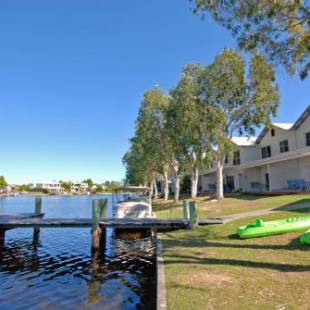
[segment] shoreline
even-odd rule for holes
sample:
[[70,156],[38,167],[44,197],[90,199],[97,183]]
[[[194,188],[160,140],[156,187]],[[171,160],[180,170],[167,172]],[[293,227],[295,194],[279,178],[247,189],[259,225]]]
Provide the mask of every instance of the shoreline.
[[104,192],[105,193],[87,194],[58,194],[60,195],[54,194],[47,194],[39,192],[34,192],[32,193],[18,193],[17,195],[11,194],[0,194],[0,198],[19,197],[37,196],[48,197],[65,197],[78,196],[76,197],[83,196],[93,196],[108,195],[112,195],[112,193]]

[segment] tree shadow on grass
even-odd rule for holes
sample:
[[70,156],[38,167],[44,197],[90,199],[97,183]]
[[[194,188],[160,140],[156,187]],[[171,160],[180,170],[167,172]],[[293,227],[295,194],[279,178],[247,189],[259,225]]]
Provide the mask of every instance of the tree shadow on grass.
[[191,264],[214,265],[227,265],[241,267],[245,267],[265,269],[275,270],[283,272],[310,272],[310,266],[303,265],[287,264],[280,264],[268,262],[262,262],[245,260],[231,259],[207,258],[203,258],[194,256],[184,255],[168,255],[170,254],[164,256],[169,258],[165,260],[165,265],[174,264]]
[[265,244],[246,243],[244,244],[223,243],[217,242],[208,242],[208,246],[212,247],[229,248],[249,249],[268,250],[295,250],[310,251],[310,247],[300,244],[299,237],[294,239],[289,243],[285,245]]
[[270,196],[266,195],[260,195],[250,194],[234,193],[230,193],[232,194],[227,194],[226,193],[225,198],[235,198],[235,199],[251,201],[258,200],[266,198],[270,198]]
[[[273,209],[271,210],[275,211],[292,211],[300,213],[310,213],[310,198],[305,198],[303,199],[299,199],[299,200],[292,203],[289,203]],[[303,206],[303,208],[297,209],[295,209],[297,205],[299,205]]]
[[[165,235],[170,238],[164,240],[164,247],[167,248],[181,247],[188,248],[205,248],[209,247],[224,248],[247,249],[262,250],[292,250],[310,251],[310,247],[306,245],[301,244],[299,240],[300,237],[294,239],[287,244],[282,245],[280,244],[263,244],[255,243],[255,241],[260,239],[250,239],[254,241],[250,243],[249,242],[241,239],[235,234],[229,236],[229,240],[238,241],[238,243],[218,242],[214,241],[210,241],[206,238],[202,236],[194,237],[189,237],[185,239],[176,239],[173,235],[165,233]],[[225,239],[220,239],[225,241]]]

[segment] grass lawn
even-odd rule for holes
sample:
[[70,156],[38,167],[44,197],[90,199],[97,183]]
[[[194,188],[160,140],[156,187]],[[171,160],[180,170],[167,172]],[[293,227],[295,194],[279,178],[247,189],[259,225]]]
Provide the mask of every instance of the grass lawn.
[[[161,234],[163,244],[167,287],[168,309],[184,309],[310,309],[310,247],[300,244],[298,239],[301,233],[288,234],[254,239],[242,240],[238,239],[235,234],[237,227],[254,219],[239,220],[238,221],[223,225],[204,226],[192,231],[178,231]],[[310,198],[309,196],[280,196],[251,200],[247,201],[239,198],[229,198],[212,207],[216,210],[205,211],[200,214],[229,214],[229,203],[238,212],[258,209],[259,207],[266,208],[280,206]],[[296,216],[309,215],[308,209],[298,212],[284,212],[260,217],[266,220]],[[158,215],[170,218],[169,210],[162,210]],[[203,198],[200,204],[204,206]],[[252,204],[253,200],[257,204]]]
[[[309,203],[310,207],[310,195],[292,195],[270,196],[261,196],[238,194],[236,194],[219,201],[215,201],[211,198],[207,196],[203,197],[199,197],[196,199],[198,206],[198,216],[201,218],[206,218],[212,216],[217,216],[226,215],[262,209],[277,208],[294,204]],[[160,199],[153,202],[153,209],[158,217],[163,218],[182,218],[183,216],[182,201],[175,205],[172,200],[166,201]]]

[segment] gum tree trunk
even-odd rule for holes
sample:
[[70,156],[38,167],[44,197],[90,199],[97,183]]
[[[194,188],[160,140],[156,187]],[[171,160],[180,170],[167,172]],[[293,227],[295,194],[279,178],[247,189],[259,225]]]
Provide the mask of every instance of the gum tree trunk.
[[153,186],[153,182],[151,182],[150,185],[150,194],[151,198],[153,195],[154,187]]
[[174,182],[175,182],[175,190],[174,201],[176,204],[179,200],[180,190],[180,175],[178,174],[176,174]]
[[180,181],[179,166],[177,162],[175,162],[173,166],[172,165],[174,176],[174,185],[175,189],[174,198],[174,202],[177,203],[179,199],[180,191]]
[[217,184],[216,195],[217,199],[221,199],[224,198],[223,187],[223,165],[222,161],[218,160],[217,163],[217,170],[216,174],[217,178]]
[[169,197],[169,191],[168,176],[167,172],[164,172],[163,178],[164,178],[163,182],[164,188],[164,200],[167,201]]
[[199,173],[198,168],[194,168],[194,169],[191,174],[191,198],[193,198],[193,199],[197,197],[198,181]]
[[154,200],[157,200],[158,198],[158,192],[157,183],[155,179],[153,181],[153,188],[154,192],[153,190],[154,194]]

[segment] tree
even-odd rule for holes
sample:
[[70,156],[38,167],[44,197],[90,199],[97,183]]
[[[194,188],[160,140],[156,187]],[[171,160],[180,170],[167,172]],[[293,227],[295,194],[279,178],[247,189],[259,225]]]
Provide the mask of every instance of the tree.
[[17,184],[16,189],[21,192],[25,191],[29,191],[31,190],[31,186],[27,184],[21,184],[23,185],[18,185]]
[[268,125],[271,115],[275,115],[279,104],[279,97],[278,90],[275,80],[275,74],[273,66],[267,62],[261,55],[256,54],[251,60],[248,78],[246,78],[246,63],[240,54],[231,50],[225,49],[222,54],[216,57],[215,61],[206,68],[200,81],[200,97],[208,109],[209,120],[212,124],[211,146],[213,157],[216,163],[217,171],[217,199],[223,198],[223,168],[226,156],[232,152],[233,148],[231,140],[234,133],[242,134],[254,134],[256,128],[263,124]]
[[232,0],[228,1],[216,0],[189,0],[195,3],[194,12],[205,16],[204,12],[208,11],[216,21],[229,30],[237,40],[239,47],[244,50],[254,52],[258,50],[271,61],[283,64],[289,73],[294,73],[298,70],[301,78],[305,79],[309,73],[310,67],[310,2],[301,0]]
[[114,181],[107,181],[104,183],[105,191],[109,193],[113,193],[115,190],[116,189],[120,186],[120,184]]
[[164,186],[164,199],[168,201],[169,191],[169,162],[171,154],[170,155],[169,140],[165,130],[166,120],[166,112],[169,102],[168,96],[161,91],[157,86],[144,94],[144,96],[136,123],[135,137],[132,141],[134,144],[136,153],[135,154],[144,170],[144,178],[147,183],[156,188],[156,181],[159,175],[161,178]]
[[83,181],[82,182],[87,184],[90,189],[91,189],[94,184],[93,180],[91,178],[87,178],[89,179],[86,179]]
[[93,193],[98,194],[105,192],[104,191],[104,189],[102,185],[100,184],[96,185],[96,186],[93,191]]
[[71,192],[71,191],[73,184],[72,182],[60,181],[61,187],[67,192]]
[[205,69],[199,65],[188,65],[183,69],[182,77],[177,86],[171,92],[171,101],[168,114],[169,123],[172,127],[171,133],[171,137],[174,147],[179,149],[175,152],[178,163],[182,163],[182,168],[190,174],[191,180],[191,197],[194,198],[197,196],[199,171],[205,164],[207,159],[208,145],[205,141],[209,139],[208,134],[209,130],[207,116],[205,107],[199,97],[199,81]]
[[0,188],[3,188],[7,186],[8,184],[4,176],[0,176]]

